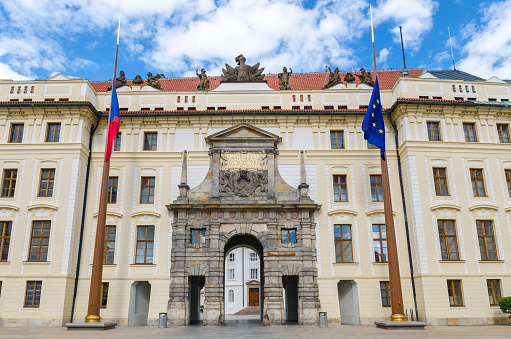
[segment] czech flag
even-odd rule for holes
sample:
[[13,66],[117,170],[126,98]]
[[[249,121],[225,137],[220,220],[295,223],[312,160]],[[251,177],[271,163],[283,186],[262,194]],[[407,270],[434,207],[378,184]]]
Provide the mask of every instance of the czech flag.
[[120,113],[118,99],[115,84],[115,79],[113,82],[111,100],[110,112],[109,119],[108,138],[105,156],[105,162],[108,161],[113,151],[113,143],[114,143],[120,128]]

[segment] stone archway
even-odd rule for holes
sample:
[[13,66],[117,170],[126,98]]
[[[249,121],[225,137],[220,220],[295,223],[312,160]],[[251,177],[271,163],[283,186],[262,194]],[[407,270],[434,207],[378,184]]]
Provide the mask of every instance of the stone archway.
[[190,321],[190,275],[199,281],[204,278],[204,300],[203,325],[223,325],[225,311],[224,288],[224,262],[226,251],[235,246],[246,244],[260,252],[260,260],[263,264],[261,288],[264,292],[261,315],[272,324],[284,324],[286,320],[283,296],[284,284],[292,284],[296,295],[297,320],[299,324],[317,324],[320,307],[317,274],[314,212],[320,207],[310,199],[306,182],[303,153],[301,153],[300,168],[301,183],[296,189],[287,184],[279,174],[277,160],[280,138],[268,132],[246,124],[240,124],[209,136],[206,140],[210,146],[210,169],[200,186],[190,189],[187,184],[186,150],[184,154],[179,197],[166,207],[174,214],[172,226],[172,247],[168,314],[169,324],[188,325]]

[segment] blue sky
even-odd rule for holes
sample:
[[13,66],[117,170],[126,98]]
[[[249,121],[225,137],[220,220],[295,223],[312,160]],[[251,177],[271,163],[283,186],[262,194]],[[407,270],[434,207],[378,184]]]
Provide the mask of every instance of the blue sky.
[[326,65],[344,70],[373,69],[369,11],[369,3],[373,6],[376,51],[379,69],[402,68],[403,64],[399,32],[399,25],[403,27],[406,61],[407,68],[425,68],[429,70],[453,69],[447,27],[450,27],[456,68],[488,79],[494,75],[504,79],[511,79],[511,1],[493,1],[373,0],[304,1],[294,0],[98,0],[0,0],[0,79],[20,80],[46,78],[57,72],[94,81],[112,79],[119,9],[122,5],[122,17],[118,69],[125,71],[127,78],[132,79],[138,74],[145,78],[147,72],[162,73],[169,77],[195,76],[195,67],[205,67],[210,75],[220,75],[223,62],[234,65],[234,57],[241,53],[245,55],[248,64],[260,63],[267,68],[265,73],[276,73],[291,63],[294,72],[322,72]]

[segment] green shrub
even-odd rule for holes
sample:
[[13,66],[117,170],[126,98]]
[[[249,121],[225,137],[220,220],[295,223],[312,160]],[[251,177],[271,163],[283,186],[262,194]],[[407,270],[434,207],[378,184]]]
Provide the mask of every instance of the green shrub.
[[511,314],[511,297],[502,297],[498,302],[498,304],[502,312],[506,313]]

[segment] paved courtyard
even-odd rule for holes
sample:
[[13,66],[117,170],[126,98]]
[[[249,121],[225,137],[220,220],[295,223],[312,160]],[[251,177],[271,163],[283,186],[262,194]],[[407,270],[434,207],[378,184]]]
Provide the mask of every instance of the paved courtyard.
[[263,327],[259,324],[251,322],[229,322],[226,327],[208,326],[172,327],[161,329],[154,326],[145,326],[135,327],[119,326],[114,329],[105,331],[68,331],[64,328],[32,327],[0,328],[0,338],[71,338],[75,339],[86,338],[185,338],[189,339],[202,338],[214,339],[219,338],[278,338],[295,339],[304,338],[308,339],[315,338],[369,338],[373,339],[384,338],[412,338],[416,339],[425,338],[511,338],[511,326],[445,326],[427,327],[423,330],[385,330],[370,326],[353,326],[347,325],[324,328],[309,326],[279,326]]

